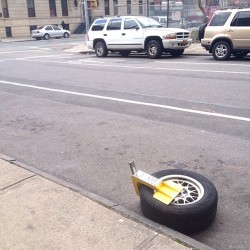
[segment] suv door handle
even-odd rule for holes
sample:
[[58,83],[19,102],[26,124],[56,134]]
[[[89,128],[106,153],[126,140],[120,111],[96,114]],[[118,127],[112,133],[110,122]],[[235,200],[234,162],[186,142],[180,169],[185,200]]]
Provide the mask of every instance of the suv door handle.
[[127,34],[126,33],[122,33],[123,36]]
[[103,34],[103,36],[107,36],[107,34]]

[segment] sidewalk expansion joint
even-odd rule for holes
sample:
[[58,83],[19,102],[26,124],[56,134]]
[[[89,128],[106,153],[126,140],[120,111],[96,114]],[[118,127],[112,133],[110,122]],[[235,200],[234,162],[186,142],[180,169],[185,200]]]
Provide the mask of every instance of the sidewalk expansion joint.
[[33,175],[32,175],[19,181],[5,187],[1,189],[0,190],[1,191],[5,190],[16,185],[25,181],[36,176],[35,174]]
[[157,233],[153,236],[148,238],[143,241],[137,246],[136,245],[135,250],[144,250],[150,243],[151,242],[158,236],[158,233]]

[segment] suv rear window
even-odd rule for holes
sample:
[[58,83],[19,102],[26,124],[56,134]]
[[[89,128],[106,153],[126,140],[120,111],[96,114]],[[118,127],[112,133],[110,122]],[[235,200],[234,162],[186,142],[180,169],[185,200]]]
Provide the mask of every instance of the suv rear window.
[[100,20],[96,20],[91,29],[93,31],[101,31],[103,30],[105,25],[107,21],[107,19],[98,19]]
[[231,14],[231,12],[217,12],[219,13],[215,13],[209,25],[210,26],[223,26],[226,22]]

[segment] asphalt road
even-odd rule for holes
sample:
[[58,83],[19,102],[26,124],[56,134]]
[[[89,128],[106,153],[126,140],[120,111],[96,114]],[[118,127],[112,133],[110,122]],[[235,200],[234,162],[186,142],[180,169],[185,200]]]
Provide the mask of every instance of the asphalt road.
[[135,55],[125,58],[113,54],[105,58],[98,58],[93,55],[65,52],[64,50],[80,43],[80,39],[34,41],[19,43],[0,43],[0,152],[109,199],[135,212],[140,213],[139,200],[133,189],[128,162],[134,159],[138,169],[150,173],[169,168],[182,168],[197,172],[205,176],[215,184],[219,194],[219,202],[216,220],[208,229],[191,237],[216,249],[249,249],[250,241],[249,237],[250,227],[249,219],[250,211],[250,149],[250,87],[249,82],[250,70],[250,57],[243,60],[232,59],[226,62],[216,62],[209,56],[185,56],[178,58],[165,56],[158,60],[151,60],[143,55]]

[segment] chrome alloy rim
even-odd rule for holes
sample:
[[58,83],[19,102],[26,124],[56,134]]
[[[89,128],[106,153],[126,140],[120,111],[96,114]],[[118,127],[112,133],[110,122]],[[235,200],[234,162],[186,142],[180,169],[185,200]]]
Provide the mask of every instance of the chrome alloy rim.
[[150,55],[156,55],[157,53],[157,46],[153,44],[151,46],[150,44],[149,51]]
[[227,53],[227,47],[225,45],[221,44],[217,46],[215,50],[215,52],[218,58],[219,57],[224,57]]
[[97,49],[97,53],[98,55],[102,55],[104,51],[102,46],[98,46]]
[[171,203],[171,204],[178,205],[187,205],[195,203],[199,201],[204,195],[204,189],[202,185],[196,180],[190,177],[183,175],[170,175],[159,178],[159,179],[163,181],[171,180],[172,181],[183,186],[184,187],[183,189]]

